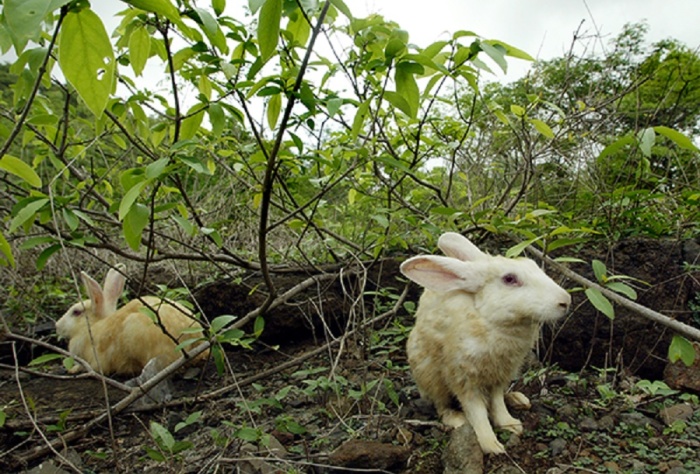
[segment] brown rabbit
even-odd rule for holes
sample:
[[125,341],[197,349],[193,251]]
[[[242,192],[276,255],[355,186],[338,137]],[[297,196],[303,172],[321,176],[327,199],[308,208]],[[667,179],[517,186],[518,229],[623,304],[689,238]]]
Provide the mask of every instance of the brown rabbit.
[[[441,235],[438,245],[448,256],[416,256],[402,263],[401,272],[425,288],[416,313],[416,322],[407,342],[407,350],[410,367],[422,396],[434,403],[443,423],[457,428],[468,420],[476,432],[480,446],[485,453],[505,453],[504,447],[498,440],[490,423],[517,433],[522,433],[522,423],[510,415],[504,402],[505,391],[537,339],[541,322],[559,319],[569,310],[571,296],[547,276],[533,261],[526,258],[513,259],[485,254],[464,237],[454,232]],[[509,397],[518,404],[528,406],[529,402],[523,394],[515,392]],[[461,404],[461,412],[452,408],[453,398]]]
[[[125,285],[125,278],[117,270],[109,269],[102,286],[84,272],[80,274],[90,299],[74,304],[56,323],[56,331],[59,336],[69,339],[69,352],[84,359],[95,370],[105,374],[137,375],[151,359],[156,359],[158,368],[162,368],[179,358],[182,354],[175,346],[185,340],[204,336],[202,328],[190,311],[180,305],[152,296],[143,297],[143,301],[133,300],[117,310],[117,303]],[[168,334],[145,312],[148,306],[155,311]],[[198,356],[196,360],[204,360],[208,355],[208,350]],[[75,365],[70,372],[78,372],[81,366]]]

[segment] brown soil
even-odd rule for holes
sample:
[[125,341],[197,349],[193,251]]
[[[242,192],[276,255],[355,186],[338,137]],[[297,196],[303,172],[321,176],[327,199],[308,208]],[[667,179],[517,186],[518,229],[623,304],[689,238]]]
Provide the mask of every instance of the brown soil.
[[[404,340],[413,322],[404,308],[368,327],[363,324],[391,308],[404,287],[394,260],[363,273],[316,284],[267,315],[264,336],[249,349],[226,347],[226,364],[218,369],[212,361],[203,369],[175,374],[171,402],[122,411],[50,452],[46,442],[62,439],[83,428],[126,394],[92,379],[69,377],[56,361],[31,373],[14,369],[16,359],[22,367],[43,351],[7,338],[0,345],[0,415],[7,415],[0,429],[0,472],[20,472],[47,463],[72,473],[71,465],[83,472],[354,472],[367,472],[367,467],[332,468],[339,455],[331,454],[346,441],[354,439],[401,447],[401,462],[375,472],[442,473],[441,453],[450,435],[419,397],[406,366]],[[640,388],[639,379],[660,380],[669,336],[661,329],[621,310],[614,323],[595,313],[578,292],[575,313],[562,325],[546,330],[540,352],[547,364],[533,363],[517,386],[533,400],[533,410],[516,414],[524,421],[525,433],[521,438],[504,436],[509,456],[487,457],[485,472],[566,472],[567,465],[594,472],[700,472],[695,454],[700,446],[700,413],[695,396]],[[687,304],[700,292],[697,281],[682,271],[682,249],[669,243],[668,247],[630,242],[613,249],[614,260],[582,254],[582,259],[601,258],[615,271],[650,281],[651,288],[639,287],[641,304],[677,315],[692,324],[694,315]],[[197,298],[209,320],[221,314],[243,315],[258,306],[265,296],[251,278],[239,283],[218,282],[199,290]],[[659,414],[664,407],[686,403],[692,407],[684,428],[664,425]],[[281,293],[305,279],[307,275],[290,273],[276,281]],[[415,301],[419,290],[411,288],[407,301]],[[320,353],[302,360],[302,356],[324,346]],[[285,363],[296,362],[288,368],[278,371]],[[58,343],[47,335],[45,342]]]

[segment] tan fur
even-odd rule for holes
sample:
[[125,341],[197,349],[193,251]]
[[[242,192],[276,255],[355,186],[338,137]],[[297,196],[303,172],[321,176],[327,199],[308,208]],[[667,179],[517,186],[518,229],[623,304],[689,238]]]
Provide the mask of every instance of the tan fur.
[[[538,337],[540,321],[560,318],[570,305],[570,296],[550,279],[530,260],[488,256],[482,253],[467,240],[456,234],[446,234],[441,239],[441,247],[450,257],[425,256],[408,259],[402,266],[403,273],[426,288],[418,304],[415,326],[408,339],[407,350],[411,370],[422,396],[433,402],[444,423],[456,427],[468,421],[472,424],[483,451],[489,453],[504,453],[504,448],[496,437],[490,423],[517,433],[522,432],[522,424],[508,413],[504,401],[505,392]],[[529,405],[527,398],[519,393],[509,397],[521,406]],[[513,275],[519,283],[510,285],[504,283],[506,275]],[[452,408],[455,397],[463,408],[461,412]]]
[[[181,354],[176,345],[189,339],[202,337],[201,326],[187,309],[179,305],[152,296],[144,297],[142,302],[138,300],[132,300],[120,309],[116,310],[116,300],[123,287],[123,278],[111,272],[105,280],[105,288],[103,292],[97,283],[86,275],[82,276],[92,298],[72,306],[57,322],[56,326],[59,336],[69,339],[69,352],[83,359],[95,370],[106,374],[137,375],[151,359],[156,358],[159,369],[180,358]],[[144,311],[148,306],[157,313],[163,326],[171,338]],[[195,359],[200,361],[205,360],[208,356],[208,349]],[[181,334],[188,328],[197,328],[201,330],[195,333]],[[108,289],[110,276],[113,280],[113,288]],[[195,343],[185,348],[189,350],[200,343]],[[71,372],[79,370],[81,366],[75,366]]]

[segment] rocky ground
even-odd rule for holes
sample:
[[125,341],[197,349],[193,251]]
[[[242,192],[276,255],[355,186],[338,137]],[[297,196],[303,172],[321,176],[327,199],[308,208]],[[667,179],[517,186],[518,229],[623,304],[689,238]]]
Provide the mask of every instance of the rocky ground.
[[[408,371],[404,347],[413,319],[399,302],[400,294],[408,304],[418,297],[415,288],[403,294],[395,263],[385,265],[383,274],[343,282],[319,283],[269,314],[263,338],[248,349],[228,345],[218,367],[214,363],[176,373],[167,392],[169,401],[141,403],[107,414],[126,393],[92,378],[68,376],[58,360],[30,366],[31,359],[52,352],[32,342],[0,337],[0,472],[61,473],[65,472],[320,473],[373,472],[410,473],[700,473],[700,353],[693,368],[665,367],[670,332],[620,310],[614,322],[595,312],[579,291],[574,293],[574,314],[553,328],[545,328],[543,343],[513,388],[526,393],[533,405],[529,411],[512,412],[523,421],[525,430],[521,437],[499,432],[509,454],[483,457],[468,427],[453,432],[437,422],[431,406],[421,401]],[[698,278],[680,267],[689,258],[680,245],[647,244],[644,265],[634,264],[641,247],[634,242],[615,250],[616,273],[636,276],[653,284],[638,287],[641,302],[697,326]],[[203,314],[216,316],[230,310],[234,302],[240,315],[260,305],[252,286],[216,283],[195,296],[204,303]],[[31,329],[33,340],[56,345],[50,319],[42,333],[38,325]],[[284,292],[305,277],[291,274],[279,287]],[[303,321],[303,329],[289,322]]]
[[[452,432],[436,422],[431,406],[421,401],[407,371],[405,357],[394,344],[406,334],[402,325],[389,325],[367,349],[371,357],[363,358],[352,340],[344,350],[331,349],[290,368],[249,383],[249,377],[276,368],[310,350],[310,345],[287,352],[265,348],[228,354],[236,378],[218,375],[214,366],[177,375],[173,382],[173,399],[168,405],[125,411],[87,431],[80,438],[50,452],[35,456],[48,440],[60,438],[105,412],[105,391],[101,383],[87,379],[58,379],[0,370],[0,403],[7,417],[0,432],[1,472],[37,472],[218,472],[275,473],[384,472],[421,473],[464,472],[510,473],[619,472],[673,473],[700,472],[700,405],[696,394],[669,389],[664,382],[639,379],[614,370],[594,370],[571,374],[552,367],[531,367],[515,387],[530,396],[533,406],[530,411],[514,412],[523,422],[526,430],[520,437],[500,432],[509,454],[483,457],[470,433]],[[62,369],[54,365],[46,367],[46,376],[64,374]],[[112,405],[123,395],[110,388],[108,395]]]

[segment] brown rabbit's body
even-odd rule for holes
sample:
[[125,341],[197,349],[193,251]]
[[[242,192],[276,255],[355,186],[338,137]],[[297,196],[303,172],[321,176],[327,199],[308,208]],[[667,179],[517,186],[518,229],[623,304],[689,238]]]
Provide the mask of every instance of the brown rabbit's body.
[[[419,302],[415,324],[407,343],[407,353],[412,373],[422,396],[433,402],[444,424],[456,427],[470,421],[482,449],[485,453],[504,453],[504,449],[492,429],[491,423],[516,433],[522,433],[522,423],[511,416],[505,405],[505,392],[537,339],[541,322],[554,320],[564,315],[569,307],[571,299],[567,292],[550,279],[533,261],[524,258],[514,259],[486,255],[459,234],[447,233],[440,238],[438,244],[448,256],[425,256],[413,257],[402,264],[402,273],[426,288]],[[524,394],[513,392],[510,397],[517,405],[530,406]],[[454,409],[455,399],[462,409]]]
[[[105,280],[104,291],[89,276],[82,274],[90,299],[74,305],[55,323],[58,335],[69,339],[69,352],[85,360],[94,370],[105,374],[138,375],[151,359],[156,359],[158,368],[163,368],[180,357],[182,352],[175,347],[186,340],[203,337],[202,328],[190,311],[180,305],[151,296],[145,297],[141,300],[133,300],[116,310],[116,302],[123,288],[123,277],[111,269]],[[160,325],[146,313],[156,312]],[[196,358],[201,361],[209,355],[207,350]],[[71,371],[76,372],[81,367],[76,365]],[[187,331],[191,329],[199,329],[199,331]]]

